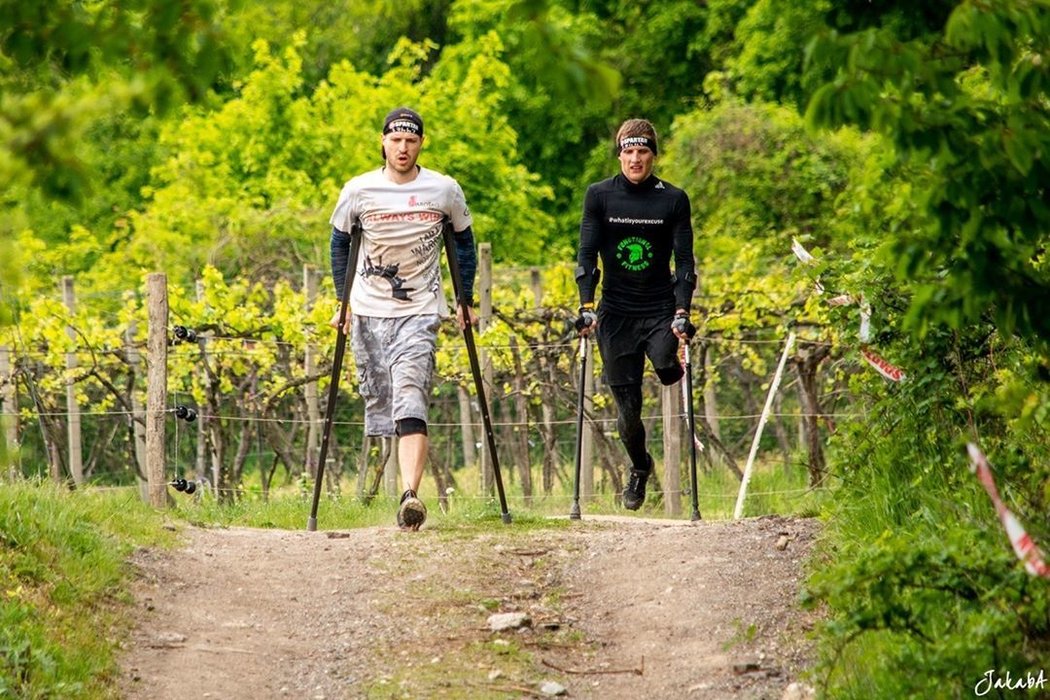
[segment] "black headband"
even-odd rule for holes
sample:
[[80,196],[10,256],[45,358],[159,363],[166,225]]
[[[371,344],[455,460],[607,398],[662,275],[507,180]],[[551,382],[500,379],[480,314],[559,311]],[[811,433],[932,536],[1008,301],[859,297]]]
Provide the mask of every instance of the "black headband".
[[629,136],[621,139],[618,145],[617,156],[625,149],[631,147],[647,147],[655,156],[657,153],[657,146],[656,141],[644,136]]
[[410,133],[422,136],[422,126],[414,120],[406,118],[399,118],[391,121],[384,126],[383,135],[393,132],[399,132]]

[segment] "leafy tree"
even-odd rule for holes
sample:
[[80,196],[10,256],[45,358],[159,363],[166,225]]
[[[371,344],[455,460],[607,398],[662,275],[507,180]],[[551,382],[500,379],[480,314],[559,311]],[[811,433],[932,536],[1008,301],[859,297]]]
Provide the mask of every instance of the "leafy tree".
[[1050,40],[1050,17],[1043,2],[957,3],[941,33],[916,39],[897,25],[870,28],[844,37],[829,33],[815,45],[815,58],[841,67],[837,75],[814,94],[807,115],[816,124],[854,123],[884,132],[893,141],[899,162],[914,169],[913,187],[923,209],[910,226],[885,245],[884,256],[902,280],[916,280],[907,325],[921,334],[940,322],[957,329],[990,313],[1002,333],[1018,332],[1044,346],[1050,338],[1050,308],[1044,250],[1050,225],[1050,208],[1046,204],[1046,182],[1050,182],[1046,154],[1050,145],[1049,77],[1046,58]]
[[[26,3],[15,0],[0,0],[0,14],[6,19],[0,31],[0,172],[0,277],[0,320],[14,307],[17,282],[7,266],[18,264],[12,238],[33,230],[51,245],[63,241],[72,225],[101,226],[100,247],[118,242],[106,237],[135,198],[134,192],[145,180],[141,154],[149,152],[148,136],[137,143],[127,135],[184,100],[202,101],[222,80],[231,55],[222,31],[220,5],[216,0],[192,0],[176,3],[148,0],[84,3]],[[85,269],[94,260],[75,259],[61,269],[66,273]]]
[[[720,339],[709,358],[723,367],[717,374],[725,379],[732,374],[738,381],[722,381],[719,388],[726,405],[742,405],[741,413],[755,413],[759,407],[746,404],[771,374],[789,328],[796,329],[803,340],[793,356],[804,378],[806,400],[819,407],[823,392],[841,378],[833,374],[817,380],[818,360],[827,357],[827,342],[855,346],[855,337],[846,338],[833,323],[825,299],[838,293],[830,290],[824,297],[814,292],[816,273],[800,269],[790,250],[796,238],[815,250],[841,250],[842,245],[832,234],[843,210],[850,206],[848,191],[855,161],[863,160],[873,145],[850,130],[814,137],[793,108],[728,99],[710,108],[692,111],[677,118],[661,167],[667,178],[686,189],[691,197],[700,283],[698,290],[702,336]],[[823,456],[818,441],[813,441],[809,455],[812,481],[823,479]],[[747,438],[753,426],[740,422],[729,425],[723,437],[728,441]],[[806,429],[817,432],[817,416]]]
[[549,0],[518,0],[508,3],[493,3],[480,0],[457,0],[448,24],[457,44],[446,49],[466,56],[477,49],[484,36],[493,33],[500,38],[500,60],[509,67],[502,105],[509,123],[516,133],[518,158],[552,190],[552,196],[539,203],[544,213],[554,217],[554,223],[533,233],[554,246],[547,251],[558,256],[571,257],[579,215],[575,205],[582,163],[580,155],[605,136],[612,115],[611,108],[621,86],[621,75],[597,50],[606,41],[605,29],[593,13],[575,12]]
[[230,56],[224,45],[216,0],[193,0],[179,4],[152,0],[132,0],[125,2],[27,4],[13,0],[3,0],[0,10],[7,20],[0,36],[0,86],[6,97],[0,109],[0,132],[5,133],[0,159],[0,189],[6,191],[12,184],[29,182],[58,197],[72,197],[84,190],[91,178],[82,163],[81,148],[86,130],[96,118],[135,107],[142,113],[151,108],[162,110],[184,99],[199,100],[219,81]]
[[327,218],[342,183],[352,175],[379,166],[379,124],[391,105],[412,103],[427,119],[427,140],[420,162],[458,177],[468,194],[481,240],[493,240],[496,256],[536,259],[544,242],[540,233],[549,229],[542,214],[532,212],[549,191],[517,161],[515,135],[501,112],[502,89],[507,79],[507,68],[494,57],[499,51],[499,40],[492,34],[476,44],[467,56],[454,51],[440,60],[429,77],[421,72],[431,47],[404,42],[394,53],[394,66],[378,79],[343,63],[336,66],[327,80],[311,93],[303,94],[300,58],[294,46],[275,56],[264,43],[257,44],[257,68],[238,89],[238,96],[216,109],[188,108],[183,118],[162,130],[159,146],[169,155],[152,172],[147,204],[129,217],[130,241],[112,254],[102,253],[100,271],[132,266],[137,269],[160,267],[174,279],[190,279],[209,262],[230,273],[236,272],[255,278],[296,273],[302,262],[327,263]]
[[236,38],[234,44],[244,49],[241,74],[250,72],[255,58],[249,46],[262,39],[272,46],[286,46],[292,44],[296,33],[306,32],[306,42],[301,47],[304,84],[312,88],[327,77],[333,66],[342,61],[347,60],[363,72],[379,75],[388,67],[387,57],[401,39],[405,38],[415,43],[433,42],[444,46],[448,32],[447,24],[452,2],[448,0],[429,2],[418,0],[398,1],[383,0],[379,2],[332,3],[328,2],[241,2],[229,12],[226,22],[229,34]]

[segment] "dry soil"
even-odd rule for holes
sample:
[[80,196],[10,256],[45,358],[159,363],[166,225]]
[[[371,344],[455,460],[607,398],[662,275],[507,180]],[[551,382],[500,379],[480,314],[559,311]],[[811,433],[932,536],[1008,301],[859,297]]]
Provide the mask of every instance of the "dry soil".
[[[545,698],[561,691],[568,698],[743,699],[797,697],[796,689],[785,692],[808,663],[811,616],[797,605],[803,566],[819,526],[815,520],[766,517],[728,522],[685,521],[585,515],[582,521],[553,523],[551,527],[500,525],[484,530],[430,524],[414,534],[387,527],[315,532],[240,528],[183,530],[184,545],[174,551],[144,550],[135,553],[137,624],[123,653],[121,689],[128,699],[247,698]],[[493,632],[492,615],[517,612],[527,619],[523,626]]]

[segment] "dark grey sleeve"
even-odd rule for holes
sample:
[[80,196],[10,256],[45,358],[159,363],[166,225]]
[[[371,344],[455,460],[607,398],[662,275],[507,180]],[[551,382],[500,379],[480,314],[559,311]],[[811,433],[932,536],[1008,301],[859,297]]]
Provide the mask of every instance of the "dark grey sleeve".
[[471,226],[462,231],[454,232],[453,238],[458,266],[463,287],[463,294],[473,307],[474,304],[474,289],[477,265],[477,258],[475,242]]
[[348,263],[351,238],[350,234],[334,227],[331,232],[330,245],[331,264],[332,276],[337,298],[341,300],[343,298],[344,286]]

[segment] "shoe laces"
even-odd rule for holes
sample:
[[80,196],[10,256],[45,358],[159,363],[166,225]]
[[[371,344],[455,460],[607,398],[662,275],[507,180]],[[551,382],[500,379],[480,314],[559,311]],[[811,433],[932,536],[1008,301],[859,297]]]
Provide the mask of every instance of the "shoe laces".
[[638,492],[644,485],[647,479],[648,475],[632,469],[627,489],[633,492]]

